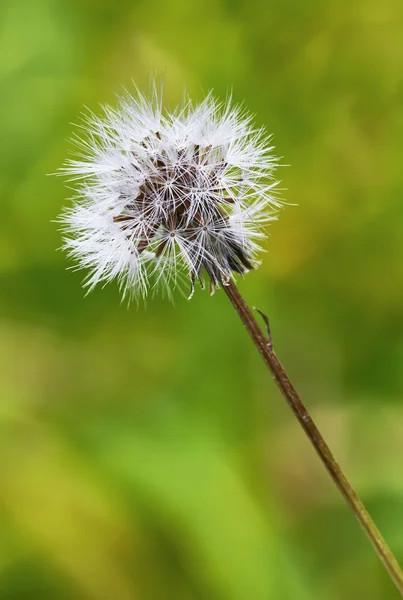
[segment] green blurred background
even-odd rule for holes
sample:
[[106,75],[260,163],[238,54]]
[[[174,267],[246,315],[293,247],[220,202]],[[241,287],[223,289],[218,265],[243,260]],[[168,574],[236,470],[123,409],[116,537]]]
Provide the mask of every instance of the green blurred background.
[[0,600],[216,600],[394,599],[399,595],[298,427],[223,293],[210,297],[198,290],[191,302],[177,295],[175,306],[158,299],[138,309],[121,304],[115,284],[84,298],[81,273],[67,272],[55,219],[69,194],[62,179],[46,176],[56,171],[71,150],[68,140],[84,104],[95,111],[133,81],[147,91],[151,73],[165,79],[165,101],[171,106],[181,99],[185,87],[197,100],[212,87],[223,98],[230,89],[275,136],[276,149],[288,166],[280,174],[290,204],[271,228],[263,265],[239,284],[245,297],[270,315],[277,351],[323,432],[401,562],[403,557],[403,10],[402,0],[229,0],[198,2],[179,0],[2,0],[0,7],[0,195]]

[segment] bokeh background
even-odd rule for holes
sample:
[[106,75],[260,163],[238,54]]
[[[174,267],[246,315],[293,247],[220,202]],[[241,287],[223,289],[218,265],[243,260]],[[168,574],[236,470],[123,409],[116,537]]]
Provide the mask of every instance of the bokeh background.
[[255,114],[257,123],[274,133],[277,152],[284,157],[280,175],[290,204],[272,226],[262,267],[239,283],[245,297],[270,315],[277,351],[323,432],[401,562],[403,557],[403,11],[401,0],[230,0],[195,2],[180,0],[2,0],[0,7],[0,197],[0,599],[5,600],[216,600],[395,599],[398,594],[293,418],[223,293],[196,293],[191,303],[178,294],[173,305],[158,299],[139,309],[121,304],[115,284],[84,298],[82,274],[67,271],[55,220],[70,193],[61,179],[46,175],[55,172],[71,150],[68,139],[84,105],[95,111],[133,81],[147,91],[151,73],[165,79],[165,102],[173,107],[186,89],[197,99],[212,87],[223,98],[229,90]]

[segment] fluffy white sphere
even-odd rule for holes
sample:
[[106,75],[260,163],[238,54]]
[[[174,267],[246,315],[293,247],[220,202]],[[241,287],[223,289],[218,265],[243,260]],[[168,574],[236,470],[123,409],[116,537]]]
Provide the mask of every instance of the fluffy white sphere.
[[190,279],[192,292],[196,278],[203,285],[203,273],[208,275],[212,292],[236,273],[242,274],[256,266],[256,254],[265,235],[264,226],[274,218],[274,210],[281,205],[275,193],[276,182],[273,176],[277,160],[272,154],[273,148],[263,130],[254,128],[250,116],[230,102],[220,103],[210,94],[199,104],[194,106],[188,98],[173,113],[162,109],[161,97],[154,91],[149,99],[139,93],[121,98],[116,109],[105,107],[103,117],[89,115],[81,128],[82,136],[74,139],[80,151],[77,159],[68,162],[62,171],[77,181],[77,196],[72,207],[65,210],[60,217],[64,231],[64,246],[81,267],[90,270],[85,284],[91,289],[98,283],[118,278],[124,295],[144,296],[159,284],[169,293],[186,275]]

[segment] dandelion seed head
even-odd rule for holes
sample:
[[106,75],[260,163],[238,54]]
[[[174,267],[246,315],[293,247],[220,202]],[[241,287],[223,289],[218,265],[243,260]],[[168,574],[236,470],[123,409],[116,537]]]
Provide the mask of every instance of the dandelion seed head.
[[185,279],[189,279],[192,292],[197,279],[204,288],[204,276],[208,277],[212,291],[237,274],[244,274],[258,265],[256,258],[265,237],[265,229],[281,205],[276,188],[275,170],[278,162],[268,137],[263,130],[254,128],[251,116],[230,101],[218,102],[211,93],[196,106],[188,98],[174,111],[163,110],[161,96],[155,89],[149,98],[138,92],[120,98],[117,108],[105,107],[103,116],[87,115],[75,138],[76,158],[69,160],[61,171],[75,182],[76,196],[72,206],[64,210],[60,218],[64,233],[64,247],[79,267],[89,271],[85,284],[90,291],[99,283],[106,283],[114,279],[119,281],[123,296],[145,297],[151,289],[161,288],[169,293]]

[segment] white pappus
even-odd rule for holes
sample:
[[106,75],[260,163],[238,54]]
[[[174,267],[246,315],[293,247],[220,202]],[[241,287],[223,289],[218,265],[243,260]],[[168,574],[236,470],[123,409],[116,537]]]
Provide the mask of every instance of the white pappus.
[[196,106],[188,98],[174,111],[163,110],[161,96],[155,89],[148,99],[139,92],[119,98],[118,108],[105,107],[101,118],[90,113],[80,127],[81,133],[74,140],[78,148],[77,158],[68,161],[61,171],[75,181],[77,195],[72,206],[64,210],[59,219],[63,226],[65,248],[80,267],[90,271],[85,284],[91,290],[98,283],[118,278],[124,296],[146,296],[149,290],[160,285],[169,293],[187,275],[190,281],[192,295],[196,278],[204,288],[203,275],[209,276],[211,292],[237,273],[242,274],[256,266],[256,255],[265,236],[265,225],[275,218],[275,210],[282,205],[276,193],[275,169],[278,161],[272,153],[273,148],[264,130],[255,128],[250,115],[230,101],[218,102],[211,93]]

